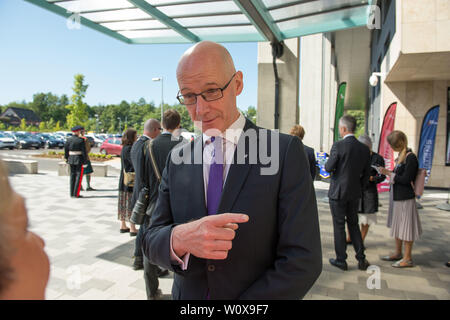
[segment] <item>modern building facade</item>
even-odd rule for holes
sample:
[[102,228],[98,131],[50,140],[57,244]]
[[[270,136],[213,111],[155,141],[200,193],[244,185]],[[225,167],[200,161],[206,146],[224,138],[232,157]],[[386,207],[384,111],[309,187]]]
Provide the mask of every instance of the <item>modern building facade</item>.
[[[433,106],[439,105],[440,109],[432,171],[427,186],[443,188],[450,188],[450,14],[450,0],[380,0],[372,2],[374,13],[374,22],[368,26],[311,35],[289,40],[298,42],[298,46],[287,45],[290,58],[280,58],[277,63],[281,66],[291,63],[283,68],[290,71],[287,77],[280,76],[282,85],[286,78],[289,85],[281,88],[280,131],[287,133],[292,125],[298,123],[305,127],[306,133],[304,143],[311,146],[317,151],[329,152],[332,146],[338,85],[346,82],[345,103],[345,110],[365,110],[365,130],[371,137],[374,143],[373,149],[377,152],[384,115],[391,103],[397,102],[397,108],[394,129],[404,131],[408,137],[409,147],[416,153],[418,152],[421,124],[426,113]],[[258,95],[258,124],[273,128],[273,103],[266,93],[274,90],[260,81]],[[258,49],[258,62],[263,61],[269,50],[266,44],[260,43]],[[369,78],[373,72],[380,73],[376,87],[369,84]],[[269,71],[264,75],[263,68],[259,68],[259,81],[270,79]],[[300,84],[291,84],[297,77]],[[273,80],[266,81],[273,86]]]

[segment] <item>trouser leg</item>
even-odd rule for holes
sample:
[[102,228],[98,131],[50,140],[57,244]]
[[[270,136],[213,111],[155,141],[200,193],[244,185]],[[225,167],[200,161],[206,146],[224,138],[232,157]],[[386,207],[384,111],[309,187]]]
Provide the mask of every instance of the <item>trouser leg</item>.
[[[150,262],[142,251],[141,252],[142,257],[143,255],[144,277],[146,287],[147,299],[150,299],[151,296],[156,294],[157,290],[159,286],[158,273],[158,267],[150,263]],[[142,232],[142,236],[145,231],[148,227],[150,220],[147,215],[139,231],[143,230]],[[142,245],[139,246],[142,248]]]
[[347,206],[346,215],[347,224],[354,249],[356,253],[356,259],[359,260],[365,259],[363,244],[361,233],[358,222],[358,214],[359,200],[352,200],[347,202]]
[[330,199],[329,202],[332,216],[334,232],[334,242],[336,255],[336,259],[340,262],[345,262],[347,258],[346,249],[345,221],[345,208],[344,204],[340,201]]
[[73,197],[75,196],[76,184],[76,173],[77,175],[76,168],[78,166],[70,164],[70,196]]
[[142,224],[139,229],[136,238],[135,243],[135,247],[134,256],[137,257],[142,257],[143,253],[142,252],[142,244],[144,229],[144,224]]

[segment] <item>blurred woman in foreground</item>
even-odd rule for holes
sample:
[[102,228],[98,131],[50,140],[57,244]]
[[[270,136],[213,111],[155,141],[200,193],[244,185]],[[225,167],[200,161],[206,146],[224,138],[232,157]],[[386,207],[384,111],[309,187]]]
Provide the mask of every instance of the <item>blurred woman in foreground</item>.
[[44,250],[45,243],[39,236],[28,230],[28,221],[27,212],[24,199],[18,194],[13,191],[9,183],[6,171],[2,161],[0,159],[0,299],[9,300],[30,300],[45,299],[45,291],[49,277],[50,266],[48,257]]

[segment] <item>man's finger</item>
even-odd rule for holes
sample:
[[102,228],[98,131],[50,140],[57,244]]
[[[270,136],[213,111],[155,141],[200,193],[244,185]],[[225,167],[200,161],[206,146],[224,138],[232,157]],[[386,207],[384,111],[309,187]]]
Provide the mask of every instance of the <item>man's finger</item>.
[[215,226],[222,227],[230,223],[244,223],[248,221],[249,219],[248,215],[243,214],[231,213],[226,213],[222,214],[219,214],[211,216],[209,216],[211,221]]
[[238,224],[234,223],[229,223],[223,226],[223,228],[225,228],[229,229],[234,230],[234,231],[238,229]]

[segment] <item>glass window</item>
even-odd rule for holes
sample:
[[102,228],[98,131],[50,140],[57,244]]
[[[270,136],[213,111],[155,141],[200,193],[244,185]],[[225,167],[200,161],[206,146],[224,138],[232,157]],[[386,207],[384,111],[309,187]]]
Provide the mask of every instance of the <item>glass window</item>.
[[163,28],[167,28],[167,26],[156,20],[146,20],[142,21],[122,21],[118,22],[102,23],[100,24],[105,27],[115,31],[120,30],[133,30],[142,29]]
[[127,9],[111,11],[102,12],[88,13],[80,14],[85,18],[98,23],[101,22],[117,21],[121,21],[141,19],[147,19],[151,20],[153,18],[149,14],[137,8],[135,9]]

